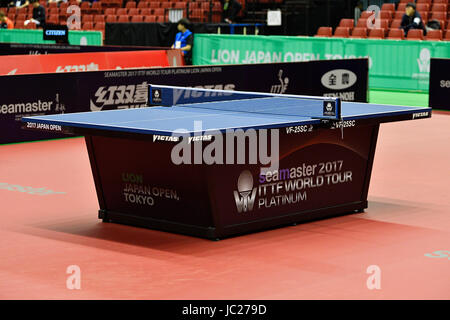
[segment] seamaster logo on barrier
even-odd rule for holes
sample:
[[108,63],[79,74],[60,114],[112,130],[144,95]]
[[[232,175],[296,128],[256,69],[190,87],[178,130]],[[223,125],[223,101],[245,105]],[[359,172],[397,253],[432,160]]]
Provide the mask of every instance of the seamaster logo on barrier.
[[256,196],[257,188],[253,188],[253,177],[249,170],[245,170],[239,176],[237,185],[238,189],[237,191],[233,191],[237,209],[239,213],[244,212],[252,211],[253,209]]

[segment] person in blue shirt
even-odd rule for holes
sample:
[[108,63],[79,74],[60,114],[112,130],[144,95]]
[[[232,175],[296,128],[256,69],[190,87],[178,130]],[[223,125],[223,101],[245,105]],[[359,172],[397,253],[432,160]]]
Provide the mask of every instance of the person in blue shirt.
[[193,36],[193,34],[188,28],[190,21],[184,18],[178,21],[177,28],[179,32],[177,33],[175,38],[175,42],[172,46],[172,48],[181,49],[183,53],[186,66],[187,65],[191,65],[192,63]]

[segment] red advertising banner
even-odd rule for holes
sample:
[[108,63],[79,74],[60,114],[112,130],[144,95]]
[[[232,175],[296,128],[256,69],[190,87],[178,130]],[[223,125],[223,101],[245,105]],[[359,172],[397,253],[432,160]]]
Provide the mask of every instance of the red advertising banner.
[[[38,55],[27,55],[1,56],[0,75],[30,74],[37,73],[48,73],[107,70],[137,68],[160,67],[167,67],[172,65],[173,58],[169,63],[168,54],[166,50],[154,50],[150,51],[133,51],[111,52],[81,53],[60,54]],[[172,56],[177,53],[171,53]]]

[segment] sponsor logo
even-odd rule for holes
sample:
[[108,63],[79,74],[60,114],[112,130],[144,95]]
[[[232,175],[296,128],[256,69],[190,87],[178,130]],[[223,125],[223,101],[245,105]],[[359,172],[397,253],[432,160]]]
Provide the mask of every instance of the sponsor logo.
[[237,209],[239,213],[251,211],[253,210],[255,200],[257,191],[257,187],[253,188],[253,178],[251,173],[247,169],[240,174],[238,180],[237,187],[238,191],[233,191],[235,201]]
[[162,101],[162,93],[160,89],[153,89],[152,92],[152,102],[155,103],[161,103]]
[[286,92],[289,83],[289,79],[288,77],[284,77],[283,79],[283,71],[281,68],[278,73],[278,79],[280,83],[281,84],[273,85],[271,86],[270,93],[282,94]]
[[64,36],[66,33],[66,31],[64,30],[46,30],[45,33],[47,36]]
[[332,129],[342,128],[355,127],[356,125],[356,121],[354,120],[344,120],[346,121],[334,122],[332,123],[331,128]]
[[351,92],[342,92],[330,93],[326,93],[322,96],[327,97],[332,97],[339,98],[344,101],[354,101],[355,99],[355,92],[353,91],[349,91]]
[[419,113],[414,113],[412,118],[415,119],[428,117],[429,116],[429,112],[421,112]]
[[12,191],[17,191],[19,192],[42,196],[54,194],[65,194],[65,192],[59,192],[53,191],[49,189],[44,188],[35,188],[33,187],[16,185],[5,183],[0,182],[0,189]]
[[[181,89],[175,89],[173,92],[173,105],[177,105],[180,100],[185,99],[193,99],[205,97],[212,97],[216,96],[229,95],[229,93],[210,92],[206,91],[187,90]],[[200,85],[192,87],[198,89],[207,89],[222,90],[226,90],[231,91],[235,89],[235,84],[217,84],[215,85]]]
[[16,69],[18,68],[14,69],[7,73],[7,75],[15,75],[18,69]]
[[333,101],[324,101],[323,108],[323,115],[326,116],[332,116],[332,117],[336,116],[336,103]]
[[326,72],[321,78],[321,82],[323,86],[329,89],[338,90],[342,90],[348,88],[352,86],[356,83],[357,79],[356,74],[349,70],[345,69],[337,69]]
[[6,104],[0,105],[0,114],[21,114],[28,113],[47,112],[51,110],[53,105],[54,101],[44,101],[38,100],[33,102],[22,102],[11,104]]
[[148,96],[148,86],[147,82],[143,82],[135,85],[107,86],[103,86],[98,88],[95,93],[95,98],[90,99],[90,107],[91,111],[100,111],[105,108],[112,109],[142,108],[147,106]]
[[450,80],[441,80],[440,83],[440,87],[443,88],[450,88]]
[[420,55],[419,59],[417,59],[418,66],[421,73],[429,73],[430,69],[430,62],[431,54],[429,49],[425,48],[424,48],[420,51]]
[[90,71],[97,71],[99,70],[99,66],[93,62],[89,63],[91,64],[83,65],[74,65],[58,66],[55,71],[56,72],[58,73],[63,72],[71,72]]
[[161,141],[178,142],[180,139],[180,137],[174,136],[169,136],[157,135],[153,135],[153,142],[157,141]]

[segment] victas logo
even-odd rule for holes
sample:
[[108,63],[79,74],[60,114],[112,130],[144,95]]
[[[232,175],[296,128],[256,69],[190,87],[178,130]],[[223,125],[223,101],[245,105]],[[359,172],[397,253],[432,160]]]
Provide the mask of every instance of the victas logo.
[[143,82],[140,84],[132,85],[110,86],[103,86],[98,88],[95,94],[95,98],[90,100],[90,107],[91,111],[100,111],[104,109],[117,109],[140,108],[147,106],[148,96],[148,86],[147,82]]
[[257,188],[253,188],[253,177],[249,170],[244,170],[240,175],[238,179],[238,185],[237,183],[238,191],[233,191],[237,209],[239,213],[244,212],[252,211],[254,206],[256,196]]
[[[175,89],[173,92],[173,105],[184,103],[192,103],[192,99],[203,98],[218,96],[226,96],[231,94],[229,93],[215,92],[195,90]],[[204,89],[223,90],[232,91],[236,88],[234,84],[217,84],[215,85],[200,85],[192,87],[195,89]]]
[[271,86],[270,93],[281,94],[285,93],[287,90],[289,83],[289,79],[288,77],[284,77],[283,79],[283,71],[281,68],[278,73],[278,79],[280,83],[281,84],[273,85]]
[[412,119],[416,119],[429,117],[430,113],[429,115],[429,112],[421,112],[419,113],[414,113],[412,117]]
[[153,142],[158,141],[175,142],[176,142],[180,141],[180,137],[174,136],[155,135],[154,135],[153,136]]
[[348,88],[352,86],[356,83],[357,79],[356,74],[349,70],[343,69],[336,69],[325,73],[321,78],[321,82],[323,86],[329,89],[338,90],[342,90]]

